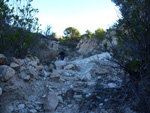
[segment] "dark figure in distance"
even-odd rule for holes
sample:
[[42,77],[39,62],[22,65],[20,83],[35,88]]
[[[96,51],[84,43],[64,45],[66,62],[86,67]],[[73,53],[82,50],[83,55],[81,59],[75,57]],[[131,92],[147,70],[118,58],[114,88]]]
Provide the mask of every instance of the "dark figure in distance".
[[59,54],[61,60],[64,60],[65,54],[64,50],[63,52],[62,50]]

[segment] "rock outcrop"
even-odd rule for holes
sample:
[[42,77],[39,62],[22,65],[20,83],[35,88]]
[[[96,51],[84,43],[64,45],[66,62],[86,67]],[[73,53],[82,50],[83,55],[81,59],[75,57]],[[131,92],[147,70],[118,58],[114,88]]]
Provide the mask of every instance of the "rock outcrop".
[[80,40],[80,41],[77,46],[76,48],[77,48],[79,53],[85,55],[89,55],[91,53],[95,54],[96,53],[92,53],[98,48],[98,44],[96,39],[94,38],[90,38],[92,39],[84,39]]

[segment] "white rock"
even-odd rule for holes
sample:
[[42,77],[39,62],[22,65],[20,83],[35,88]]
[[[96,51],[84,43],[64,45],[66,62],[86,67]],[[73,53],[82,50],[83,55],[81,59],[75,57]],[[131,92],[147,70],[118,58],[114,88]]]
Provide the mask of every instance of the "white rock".
[[37,113],[37,110],[35,109],[31,109],[30,108],[29,113]]
[[47,97],[44,102],[44,109],[50,111],[54,111],[58,105],[58,103],[59,101],[57,96],[55,92],[49,92],[48,96]]
[[2,94],[2,88],[0,86],[0,97]]
[[12,68],[16,70],[17,69],[20,67],[19,65],[15,63],[11,63],[10,66]]
[[32,76],[30,77],[33,77],[37,75],[38,73],[35,67],[31,66],[29,66],[28,69],[28,73],[26,73]]
[[27,75],[24,71],[20,73],[19,76],[26,81],[29,81],[31,77],[29,76],[31,75]]
[[41,71],[45,68],[41,65],[39,65],[35,68],[39,71]]
[[103,103],[98,104],[101,106],[103,106]]
[[18,109],[22,109],[25,108],[25,104],[20,104],[16,107],[18,107]]
[[58,96],[59,101],[62,102],[63,102],[63,100],[62,96]]
[[65,61],[55,61],[56,68],[59,69],[63,69],[61,68],[65,67],[66,63]]
[[14,56],[13,61],[13,62],[19,65],[19,66],[23,66],[23,61],[20,59],[16,59]]
[[83,74],[81,78],[81,80],[88,81],[92,80],[90,79],[92,78],[90,73],[86,73],[88,74]]
[[57,72],[53,72],[50,77],[50,78],[59,79],[60,79],[60,74]]
[[8,66],[4,65],[0,66],[0,74],[2,74],[2,81],[7,81],[15,75],[15,70]]
[[82,95],[74,95],[73,98],[78,99],[82,99]]
[[70,64],[64,67],[65,70],[75,69],[75,68],[74,64]]
[[108,87],[111,88],[115,88],[117,85],[114,83],[108,83]]
[[35,61],[30,61],[30,63],[29,61],[27,65],[30,66],[30,65],[36,67],[37,67],[37,62]]

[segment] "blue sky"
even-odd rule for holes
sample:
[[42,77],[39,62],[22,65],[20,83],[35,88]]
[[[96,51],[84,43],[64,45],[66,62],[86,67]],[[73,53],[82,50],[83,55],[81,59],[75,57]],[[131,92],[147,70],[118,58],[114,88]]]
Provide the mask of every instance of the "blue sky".
[[101,28],[106,29],[114,23],[118,19],[117,8],[114,3],[111,2],[111,0],[33,0],[32,5],[34,8],[38,8],[39,9],[39,13],[36,15],[39,19],[39,23],[42,24],[41,29],[45,29],[47,25],[51,25],[52,27],[52,32],[54,32],[58,35],[63,35],[63,31],[68,27],[74,27],[79,30],[81,34],[84,34],[87,29],[88,29],[93,32],[98,28]]

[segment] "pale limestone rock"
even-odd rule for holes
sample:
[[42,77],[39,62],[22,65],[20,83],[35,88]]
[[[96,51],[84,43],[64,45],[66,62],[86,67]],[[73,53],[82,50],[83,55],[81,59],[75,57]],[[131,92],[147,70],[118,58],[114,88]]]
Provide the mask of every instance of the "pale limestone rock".
[[114,83],[108,83],[108,87],[110,88],[114,88],[118,86]]
[[25,72],[21,72],[19,75],[20,77],[26,81],[29,81],[31,77],[29,76],[31,75],[27,75]]
[[55,92],[49,92],[49,93],[45,99],[44,102],[44,109],[47,111],[54,111],[58,105],[59,101],[57,96]]
[[8,66],[4,65],[0,66],[0,74],[2,75],[2,79],[0,80],[4,81],[7,81],[15,75],[15,70]]
[[11,63],[10,66],[12,68],[16,70],[20,67],[19,65],[15,63]]
[[95,39],[84,39],[80,40],[80,41],[77,46],[76,48],[77,48],[79,53],[84,54],[88,54],[88,53],[93,51],[98,45],[97,40]]
[[60,79],[60,74],[57,72],[53,72],[50,77],[51,78],[56,79]]
[[45,68],[41,65],[39,65],[35,68],[39,71],[41,71]]
[[19,66],[23,66],[23,61],[20,59],[16,59],[14,56],[13,61],[13,62],[19,65]]
[[66,66],[66,62],[64,61],[55,61],[56,68],[58,69],[62,69]]
[[75,69],[75,65],[74,64],[70,64],[66,66],[65,65],[64,69],[67,70]]
[[31,109],[30,108],[29,113],[38,113],[36,109]]
[[25,108],[25,104],[20,104],[16,107],[18,107],[18,109],[22,109]]

